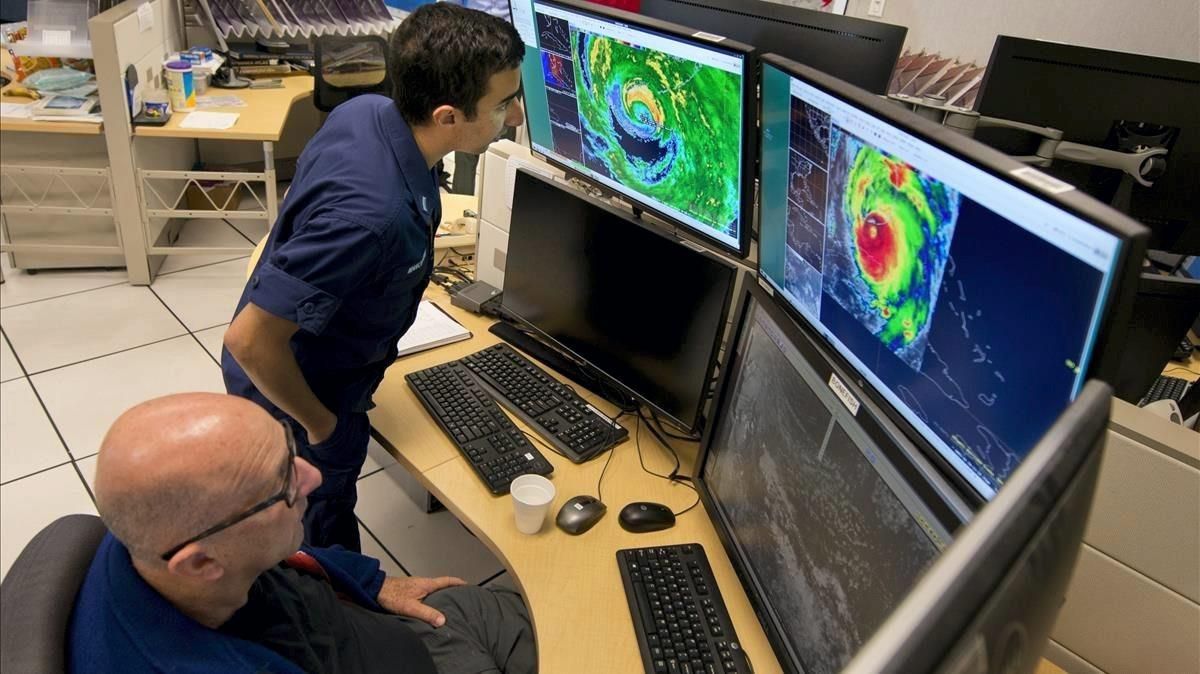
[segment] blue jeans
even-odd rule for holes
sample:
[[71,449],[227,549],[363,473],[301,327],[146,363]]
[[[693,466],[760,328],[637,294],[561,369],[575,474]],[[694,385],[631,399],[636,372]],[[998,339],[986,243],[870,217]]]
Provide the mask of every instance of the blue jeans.
[[299,454],[320,471],[323,479],[321,486],[308,495],[308,507],[304,516],[305,542],[311,546],[326,547],[338,544],[352,551],[361,551],[358,523],[354,513],[357,497],[356,481],[366,458],[370,429],[368,417],[365,412],[340,413],[337,424],[332,435],[321,443],[310,445],[305,432],[292,420]]

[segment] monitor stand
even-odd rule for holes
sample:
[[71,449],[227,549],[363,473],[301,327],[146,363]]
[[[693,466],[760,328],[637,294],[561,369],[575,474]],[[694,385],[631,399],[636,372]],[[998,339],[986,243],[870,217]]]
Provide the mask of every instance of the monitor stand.
[[632,399],[605,382],[585,366],[581,366],[541,340],[521,330],[508,322],[500,321],[495,323],[489,328],[490,332],[567,378],[623,410],[633,409],[636,404]]

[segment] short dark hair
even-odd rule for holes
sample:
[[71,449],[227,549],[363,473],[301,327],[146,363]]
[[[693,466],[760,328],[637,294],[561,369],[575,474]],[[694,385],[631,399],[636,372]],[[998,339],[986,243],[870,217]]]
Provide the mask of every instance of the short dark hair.
[[490,78],[497,73],[519,67],[524,55],[524,45],[513,25],[495,16],[447,2],[437,2],[419,7],[401,22],[390,38],[390,65],[394,100],[404,119],[412,125],[427,122],[436,108],[447,104],[463,110],[469,121],[475,117],[477,105],[486,92]]

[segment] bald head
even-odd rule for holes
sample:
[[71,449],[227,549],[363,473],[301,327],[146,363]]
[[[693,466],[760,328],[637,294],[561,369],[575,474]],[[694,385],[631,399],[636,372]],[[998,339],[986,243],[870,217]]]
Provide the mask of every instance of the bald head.
[[96,472],[95,492],[99,513],[113,534],[127,546],[134,557],[146,561],[156,559],[163,551],[261,499],[277,486],[282,457],[279,452],[281,425],[256,404],[239,397],[208,393],[188,393],[153,399],[129,409],[115,421],[101,444]]

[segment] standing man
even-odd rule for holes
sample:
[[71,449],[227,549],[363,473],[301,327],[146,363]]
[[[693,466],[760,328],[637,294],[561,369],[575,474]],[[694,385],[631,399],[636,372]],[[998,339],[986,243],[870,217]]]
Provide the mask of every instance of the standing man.
[[434,165],[449,151],[482,152],[506,126],[522,123],[519,68],[525,49],[513,25],[495,17],[446,2],[420,6],[395,31],[388,47],[394,96],[362,95],[336,107],[301,154],[293,182],[258,263],[246,285],[224,340],[222,368],[227,391],[253,400],[293,427],[300,455],[320,470],[324,481],[310,496],[304,523],[306,543],[316,546],[342,545],[357,552],[360,548],[357,522],[353,512],[357,497],[355,482],[366,456],[372,395],[396,355],[396,343],[412,323],[433,267],[433,236],[442,215]]

